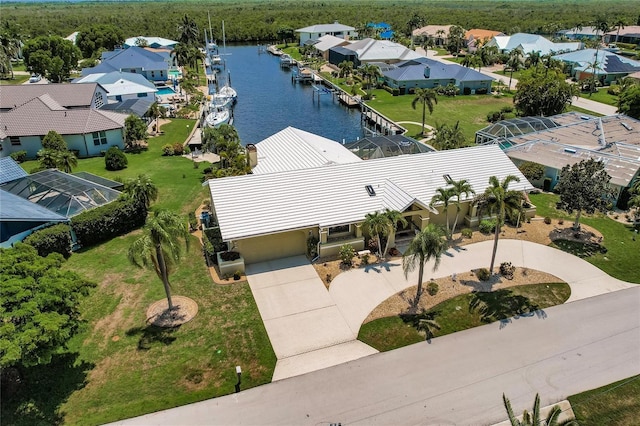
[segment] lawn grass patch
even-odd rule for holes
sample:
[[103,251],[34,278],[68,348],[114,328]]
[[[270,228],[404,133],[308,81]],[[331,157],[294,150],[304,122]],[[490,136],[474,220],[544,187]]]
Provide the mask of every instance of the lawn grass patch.
[[[632,227],[613,220],[601,214],[583,215],[580,222],[591,226],[599,231],[603,236],[602,246],[606,247],[606,251],[588,250],[593,253],[583,258],[587,261],[615,278],[629,282],[640,284],[640,270],[637,266],[640,262],[640,241]],[[556,209],[556,204],[560,197],[554,194],[542,193],[540,194],[530,194],[531,201],[536,206],[538,216],[574,220],[575,216],[569,215],[563,211]],[[582,248],[561,243],[555,245],[558,248],[571,252]]]
[[599,426],[603,425],[618,426],[637,424],[638,413],[640,413],[640,376],[636,376],[589,391],[567,397],[577,420],[581,426]]
[[0,85],[19,85],[25,83],[30,77],[30,75],[14,75],[13,79],[10,78],[6,79],[0,79]]
[[580,93],[580,97],[609,105],[613,106],[617,106],[618,102],[618,96],[609,94],[607,90],[609,88],[600,88],[595,92],[590,94],[583,92]]
[[416,326],[419,319],[425,315],[434,319],[440,325],[440,330],[433,331],[435,336],[441,336],[498,321],[507,320],[512,317],[564,303],[570,297],[570,287],[564,283],[544,283],[512,287],[491,292],[479,292],[460,295],[443,302],[428,310],[425,314],[411,315],[402,315],[378,319],[363,325],[359,331],[358,339],[380,351],[388,351],[425,340],[424,334],[417,331]]

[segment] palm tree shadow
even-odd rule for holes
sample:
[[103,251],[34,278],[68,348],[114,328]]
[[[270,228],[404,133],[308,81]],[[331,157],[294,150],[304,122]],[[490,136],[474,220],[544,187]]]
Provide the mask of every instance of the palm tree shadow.
[[423,331],[425,334],[425,340],[430,344],[432,339],[435,335],[434,331],[441,328],[436,321],[437,316],[440,315],[441,311],[430,311],[428,312],[423,309],[418,313],[415,312],[415,307],[413,307],[398,316],[404,323],[409,325],[419,331]]
[[40,424],[62,424],[64,420],[64,413],[59,408],[69,397],[74,392],[85,387],[88,374],[96,365],[79,359],[77,353],[65,353],[54,356],[49,364],[23,368],[19,368],[18,381],[12,380],[11,371],[16,369],[4,369],[2,376],[2,392],[1,407],[3,424],[31,425]]
[[536,316],[540,319],[545,319],[547,316],[546,312],[528,298],[521,295],[514,295],[512,291],[508,289],[502,289],[490,292],[473,291],[469,306],[469,311],[478,313],[482,322],[486,324],[499,321],[501,330],[514,320],[524,317]]
[[127,330],[125,334],[128,336],[133,336],[140,335],[137,347],[138,351],[145,351],[151,349],[152,346],[156,344],[167,346],[173,343],[177,338],[173,335],[181,326],[177,326],[172,328],[163,328],[152,325],[148,325],[144,327],[134,327]]

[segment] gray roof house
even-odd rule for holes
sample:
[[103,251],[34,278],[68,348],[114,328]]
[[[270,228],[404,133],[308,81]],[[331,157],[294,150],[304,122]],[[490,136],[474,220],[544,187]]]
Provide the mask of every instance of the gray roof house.
[[136,46],[132,47],[103,53],[101,63],[95,67],[82,69],[82,76],[98,73],[109,73],[115,71],[128,72],[142,74],[148,81],[166,81],[170,78],[168,72],[172,64],[172,60],[170,55],[155,52]]
[[68,84],[47,84],[25,85],[17,85],[13,86],[9,85],[0,86],[0,113],[11,110],[33,99],[42,95],[48,95],[60,105],[66,109],[89,108],[100,108],[107,103],[107,93],[106,89],[95,82],[89,82],[72,86]]
[[336,21],[332,24],[319,24],[306,27],[295,30],[299,35],[300,39],[300,46],[303,46],[308,40],[316,40],[325,35],[330,35],[347,40],[358,36],[355,28],[347,25],[340,24]]
[[553,58],[561,61],[570,66],[570,75],[578,80],[591,79],[594,73],[593,64],[596,63],[595,72],[596,76],[603,84],[607,84],[634,73],[640,71],[640,62],[614,53],[603,49],[586,49],[553,56]]
[[7,112],[0,113],[0,157],[5,157],[16,151],[26,151],[29,158],[34,158],[42,146],[42,139],[49,131],[54,130],[60,134],[66,142],[69,149],[76,152],[78,156],[96,156],[111,146],[115,146],[124,149],[124,142],[123,129],[127,115],[108,111],[104,111],[91,108],[79,109],[67,109],[54,100],[49,94],[43,94]]
[[391,87],[400,89],[401,94],[416,88],[432,88],[452,84],[459,88],[461,92],[475,93],[478,89],[485,89],[487,93],[491,94],[491,84],[494,79],[473,69],[455,64],[448,64],[422,57],[420,58],[401,62],[383,68],[381,72],[387,85]]

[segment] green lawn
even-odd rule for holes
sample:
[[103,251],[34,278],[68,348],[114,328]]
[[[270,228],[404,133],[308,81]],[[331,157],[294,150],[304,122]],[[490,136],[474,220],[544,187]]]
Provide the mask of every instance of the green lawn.
[[[434,332],[435,336],[441,336],[501,320],[509,319],[521,312],[529,312],[564,303],[570,297],[570,287],[563,283],[525,285],[483,293],[473,293],[457,296],[441,303],[427,311],[442,329]],[[383,318],[375,320],[363,325],[360,330],[358,339],[380,351],[388,351],[425,340],[425,336],[416,330],[418,315],[404,315]],[[423,297],[429,297],[426,293]]]
[[[629,282],[640,283],[640,245],[640,237],[636,238],[636,235],[632,228],[602,215],[597,214],[581,218],[580,222],[598,229],[603,235],[603,245],[607,249],[607,253],[598,253],[585,257],[584,259],[613,277]],[[536,206],[538,215],[573,220],[574,216],[570,216],[565,212],[557,210],[555,206],[560,197],[554,194],[530,194],[531,202]]]
[[612,95],[607,92],[608,88],[599,88],[598,91],[591,94],[587,93],[582,93],[579,95],[583,98],[588,99],[609,105],[614,106],[618,106],[618,96]]
[[30,77],[29,75],[16,75],[15,74],[14,79],[0,79],[0,85],[18,85],[23,83],[27,81]]
[[[86,323],[64,352],[51,365],[25,370],[25,387],[14,399],[2,398],[3,425],[62,424],[94,425],[140,415],[233,392],[236,381],[235,366],[240,365],[243,371],[242,384],[243,389],[270,382],[276,359],[248,284],[244,281],[221,287],[213,283],[205,266],[199,241],[193,236],[190,240],[190,249],[171,276],[173,294],[190,297],[198,303],[199,313],[193,320],[171,331],[145,325],[146,309],[152,302],[165,298],[162,284],[153,271],[138,269],[127,262],[126,251],[140,230],[73,254],[65,266],[98,284],[80,308]],[[162,127],[164,135],[149,140],[149,150],[139,154],[128,154],[129,168],[118,172],[105,171],[103,158],[81,159],[77,168],[110,178],[135,176],[139,173],[148,173],[159,188],[159,199],[151,208],[161,207],[184,213],[194,210],[206,196],[206,189],[201,186],[202,166],[196,170],[192,162],[186,158],[161,156],[161,145],[185,140],[193,120],[178,120]],[[28,162],[25,169],[35,166],[35,162]]]
[[640,376],[635,376],[606,386],[568,397],[577,420],[581,426],[624,426],[638,424],[638,413],[640,413]]

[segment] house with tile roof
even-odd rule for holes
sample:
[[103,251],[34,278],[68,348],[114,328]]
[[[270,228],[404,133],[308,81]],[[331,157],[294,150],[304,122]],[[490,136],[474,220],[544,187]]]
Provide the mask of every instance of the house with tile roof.
[[[514,190],[530,190],[532,186],[498,146],[480,146],[468,148],[398,156],[254,175],[222,178],[208,181],[214,223],[231,249],[238,251],[247,264],[306,253],[310,237],[318,240],[318,253],[322,256],[336,254],[342,244],[351,244],[357,251],[364,248],[363,222],[366,214],[387,208],[399,211],[408,221],[407,228],[399,230],[410,235],[430,223],[445,224],[446,218],[441,206],[429,206],[437,188],[445,187],[453,180],[466,179],[479,193],[487,187],[490,175],[502,179],[511,173],[521,179],[512,185]],[[462,212],[468,225],[478,223],[478,210],[471,206],[472,196],[462,199]],[[455,214],[455,209],[450,209],[451,220]]]
[[607,85],[636,72],[640,72],[640,62],[618,54],[602,49],[585,49],[553,56],[553,58],[561,61],[567,65],[569,69],[569,75],[579,80],[592,79],[595,70],[596,77],[602,84]]
[[90,74],[103,73],[110,73],[115,71],[141,74],[148,80],[153,82],[157,81],[162,82],[169,80],[169,71],[174,65],[172,57],[169,53],[156,52],[136,46],[128,48],[102,53],[101,63],[94,67],[88,68],[83,68],[81,74],[83,77]]
[[624,27],[619,30],[615,30],[608,32],[604,35],[604,41],[607,43],[613,43],[620,42],[618,43],[640,44],[640,26],[638,25],[633,26],[629,25]]
[[48,94],[43,94],[7,112],[0,113],[0,157],[5,157],[16,151],[27,151],[27,158],[35,158],[37,153],[42,147],[42,140],[49,131],[53,130],[60,134],[68,145],[69,150],[75,151],[79,157],[96,156],[113,145],[124,150],[124,125],[127,115],[108,111],[104,111],[92,108],[74,109],[65,108]]
[[565,42],[555,43],[539,35],[523,33],[518,33],[508,36],[494,36],[485,46],[495,46],[500,53],[508,53],[515,49],[519,49],[525,54],[533,52],[538,52],[542,55],[553,53],[560,53],[578,50],[583,47],[581,42]]
[[414,30],[413,29],[412,34],[414,38],[431,39],[433,40],[436,46],[443,46],[447,44],[450,30],[454,25],[428,25]]
[[417,88],[431,88],[442,87],[452,84],[459,88],[461,94],[468,93],[474,93],[479,89],[485,89],[487,94],[491,94],[491,84],[494,79],[473,69],[456,64],[448,64],[428,58],[420,57],[420,58],[402,62],[382,68],[382,74],[386,85],[400,90],[400,94],[404,94]]
[[299,43],[301,47],[310,41],[314,41],[325,35],[330,35],[347,40],[352,39],[357,37],[357,32],[354,27],[341,24],[336,21],[332,24],[322,24],[314,25],[294,30],[299,34],[300,41]]
[[42,95],[48,95],[60,105],[67,109],[82,109],[91,108],[98,109],[105,105],[108,101],[107,92],[105,88],[94,82],[90,82],[72,86],[68,84],[47,84],[25,85],[6,85],[0,86],[0,113],[9,111],[33,99]]
[[490,30],[482,29],[472,29],[465,32],[465,40],[467,47],[468,51],[472,53],[477,51],[479,45],[482,45],[490,40],[496,36],[501,36],[505,35],[502,32]]

